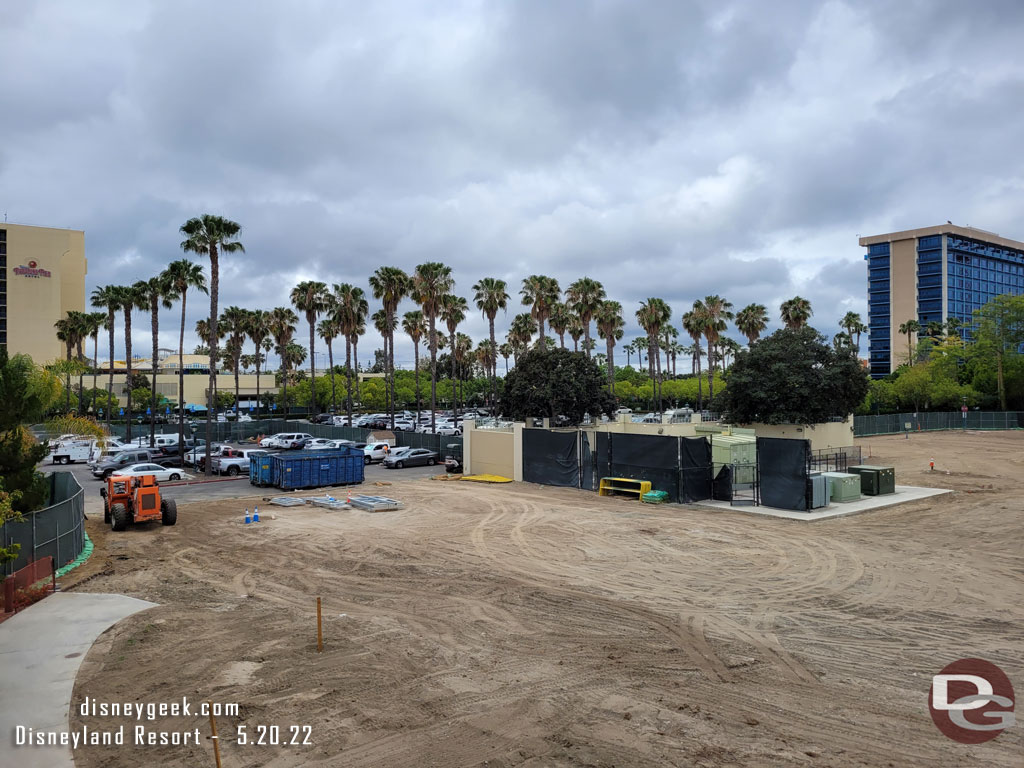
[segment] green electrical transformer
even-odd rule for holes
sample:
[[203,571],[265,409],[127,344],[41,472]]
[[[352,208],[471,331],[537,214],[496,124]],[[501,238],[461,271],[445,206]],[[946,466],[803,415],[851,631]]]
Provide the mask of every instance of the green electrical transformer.
[[861,492],[865,495],[882,495],[895,493],[895,472],[893,467],[888,467],[872,465],[849,466],[848,473],[860,475],[861,483]]

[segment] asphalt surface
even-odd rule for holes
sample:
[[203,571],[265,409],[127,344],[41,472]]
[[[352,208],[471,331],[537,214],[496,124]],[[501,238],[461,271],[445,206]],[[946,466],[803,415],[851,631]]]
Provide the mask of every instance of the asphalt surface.
[[[215,482],[206,482],[183,485],[161,484],[167,497],[184,503],[206,499],[227,499],[258,495],[269,495],[282,492],[272,488],[258,488],[250,484],[246,475],[235,478],[219,478],[214,474]],[[365,466],[365,478],[363,487],[376,481],[400,482],[419,479],[446,472],[442,465],[396,469],[385,469],[380,463]],[[98,499],[102,483],[94,477],[86,464],[54,465],[46,460],[38,466],[42,473],[56,471],[71,471],[87,493],[87,497],[94,496]],[[186,467],[184,471],[191,476],[194,468]],[[202,480],[204,476],[196,473],[195,480]]]

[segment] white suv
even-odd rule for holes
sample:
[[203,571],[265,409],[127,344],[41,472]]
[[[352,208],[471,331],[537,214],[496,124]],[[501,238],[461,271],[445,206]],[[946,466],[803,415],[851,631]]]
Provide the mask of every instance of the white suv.
[[279,433],[270,437],[262,439],[259,446],[268,448],[291,449],[297,447],[302,441],[313,439],[312,435],[305,433]]

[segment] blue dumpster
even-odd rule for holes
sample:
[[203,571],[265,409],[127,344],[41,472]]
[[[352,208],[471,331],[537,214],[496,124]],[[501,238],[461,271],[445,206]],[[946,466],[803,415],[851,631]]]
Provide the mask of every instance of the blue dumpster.
[[325,486],[354,484],[364,482],[364,453],[360,450],[345,447],[323,451],[306,451],[274,455],[271,459],[271,483],[282,489],[316,488]]
[[273,455],[269,454],[262,454],[264,455],[255,456],[250,459],[250,483],[261,487],[268,486],[273,484],[272,474],[273,464]]

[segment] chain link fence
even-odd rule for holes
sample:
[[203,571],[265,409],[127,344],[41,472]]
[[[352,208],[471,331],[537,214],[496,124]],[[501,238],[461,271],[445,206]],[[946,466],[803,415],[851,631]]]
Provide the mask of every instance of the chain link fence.
[[1010,411],[969,411],[904,413],[854,416],[854,437],[903,433],[907,432],[947,430],[1003,430],[1024,428],[1024,412]]
[[78,557],[85,545],[84,526],[84,491],[71,472],[54,472],[48,476],[50,484],[49,494],[50,506],[32,513],[25,513],[21,522],[7,522],[0,530],[0,539],[5,547],[15,544],[21,544],[17,559],[3,565],[2,575],[6,576],[44,557],[52,557],[54,566],[58,569]]

